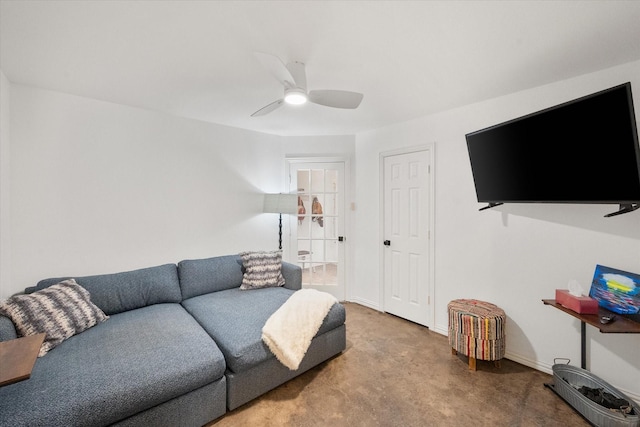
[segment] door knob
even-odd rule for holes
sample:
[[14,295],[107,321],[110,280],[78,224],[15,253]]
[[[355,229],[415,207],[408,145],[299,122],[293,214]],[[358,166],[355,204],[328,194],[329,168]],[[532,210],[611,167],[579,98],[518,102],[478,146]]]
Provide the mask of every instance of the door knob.
[[386,240],[382,243],[386,246],[390,246],[391,244],[390,240]]

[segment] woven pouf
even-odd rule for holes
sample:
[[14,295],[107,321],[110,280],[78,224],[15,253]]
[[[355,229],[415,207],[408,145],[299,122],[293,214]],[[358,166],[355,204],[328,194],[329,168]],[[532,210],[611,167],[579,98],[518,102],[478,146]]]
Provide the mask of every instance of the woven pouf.
[[469,357],[469,369],[476,370],[476,359],[491,361],[499,368],[500,360],[504,357],[505,349],[505,323],[506,319],[504,311],[495,305],[487,302],[471,299],[458,299],[451,301],[448,305],[449,326],[448,337],[454,356],[459,352]]

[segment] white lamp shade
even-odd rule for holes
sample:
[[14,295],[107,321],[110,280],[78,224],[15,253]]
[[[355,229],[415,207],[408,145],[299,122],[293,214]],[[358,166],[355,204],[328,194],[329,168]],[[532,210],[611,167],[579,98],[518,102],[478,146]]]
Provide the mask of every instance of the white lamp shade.
[[264,207],[263,212],[268,213],[293,214],[297,214],[298,210],[297,194],[287,194],[280,193],[276,194],[264,194]]

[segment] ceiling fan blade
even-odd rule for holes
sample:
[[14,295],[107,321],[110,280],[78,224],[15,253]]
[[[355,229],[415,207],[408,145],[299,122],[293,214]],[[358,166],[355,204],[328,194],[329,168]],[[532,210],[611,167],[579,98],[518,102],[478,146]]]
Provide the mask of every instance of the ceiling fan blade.
[[270,72],[285,88],[295,87],[295,79],[285,64],[276,56],[260,52],[254,52],[255,56],[266,70]]
[[286,66],[290,73],[294,79],[295,86],[305,91],[306,93],[307,85],[306,75],[305,68],[305,64],[301,62],[295,61],[290,63]]
[[359,106],[363,98],[363,94],[354,92],[338,90],[311,90],[308,95],[309,101],[318,104],[335,108],[354,109]]
[[252,117],[262,116],[267,114],[275,110],[281,106],[284,102],[284,99],[280,99],[278,100],[273,102],[253,113],[251,116]]

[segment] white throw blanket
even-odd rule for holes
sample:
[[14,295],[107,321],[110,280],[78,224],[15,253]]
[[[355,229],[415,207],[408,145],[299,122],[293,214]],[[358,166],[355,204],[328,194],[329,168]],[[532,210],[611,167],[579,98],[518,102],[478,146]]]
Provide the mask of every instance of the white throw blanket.
[[312,340],[322,324],[324,319],[337,299],[330,294],[312,289],[303,289],[294,293],[267,321],[262,330],[262,339],[279,361],[291,370],[297,370]]

